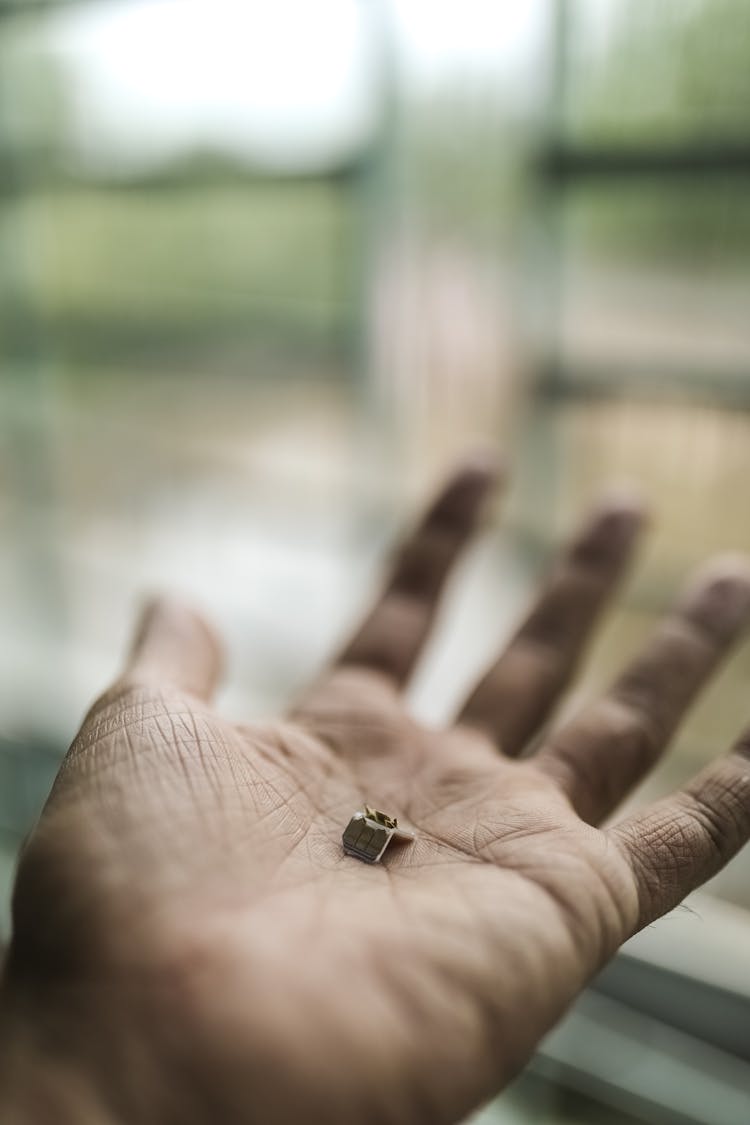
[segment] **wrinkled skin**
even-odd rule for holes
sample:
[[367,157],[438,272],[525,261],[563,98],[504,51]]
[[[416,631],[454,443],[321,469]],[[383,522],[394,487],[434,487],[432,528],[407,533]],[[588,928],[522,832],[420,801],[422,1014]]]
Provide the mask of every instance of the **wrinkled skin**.
[[[605,831],[596,827],[657,758],[682,712],[750,615],[750,579],[738,559],[712,564],[692,585],[608,695],[528,752],[570,676],[592,625],[627,561],[641,522],[637,506],[613,500],[592,516],[555,567],[534,608],[449,730],[427,730],[409,718],[401,693],[419,652],[450,565],[474,524],[492,473],[469,466],[451,481],[397,558],[392,577],[370,617],[334,665],[282,721],[247,727],[221,718],[209,702],[220,662],[215,637],[198,617],[173,603],[157,603],[146,613],[122,679],[93,707],[67,757],[42,818],[23,855],[14,896],[14,934],[3,987],[4,1011],[21,1061],[5,1084],[9,1120],[41,1121],[52,1103],[60,1120],[195,1124],[226,1122],[433,1125],[458,1121],[508,1081],[586,982],[629,935],[665,911],[726,862],[750,834],[750,764],[741,743],[680,793]],[[341,833],[351,814],[367,802],[414,826],[415,842],[391,844],[381,864],[368,865],[342,853]],[[35,1060],[33,1092],[23,1085],[24,1051]]]

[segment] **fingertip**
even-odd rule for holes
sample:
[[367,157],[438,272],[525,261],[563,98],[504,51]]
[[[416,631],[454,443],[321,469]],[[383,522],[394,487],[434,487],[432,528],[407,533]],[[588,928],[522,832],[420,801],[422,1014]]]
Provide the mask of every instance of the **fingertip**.
[[505,470],[497,455],[484,451],[475,450],[456,464],[437,493],[427,513],[426,521],[446,524],[468,530],[475,524],[482,509],[489,496],[505,478]]
[[483,496],[507,481],[508,476],[508,468],[506,460],[498,452],[486,447],[476,447],[465,455],[456,465],[448,481]]
[[629,486],[617,485],[609,488],[600,495],[573,544],[573,554],[576,561],[596,565],[613,563],[618,564],[630,551],[649,523],[649,510],[637,490]]
[[720,584],[728,582],[742,586],[750,585],[750,557],[740,552],[725,552],[713,556],[700,566],[696,573],[697,580],[706,585]]
[[148,677],[163,682],[170,682],[187,691],[206,697],[210,696],[218,681],[223,664],[222,647],[217,633],[204,616],[191,606],[172,596],[157,595],[149,598],[143,605],[136,628],[127,663],[127,670],[131,675]]
[[196,608],[171,595],[154,594],[145,600],[140,611],[134,644],[145,644],[155,634],[162,635],[167,632],[176,639],[181,639],[188,643],[197,642],[212,649],[219,660],[221,652],[221,645],[216,631],[204,616]]
[[600,517],[627,520],[641,523],[650,519],[650,507],[641,490],[634,482],[628,481],[611,482],[600,493],[594,509],[595,514],[598,513]]
[[728,639],[750,623],[750,558],[740,553],[733,552],[715,556],[700,566],[689,583],[680,605],[681,611],[697,625],[720,640]]
[[482,478],[495,481],[508,474],[508,465],[506,457],[498,450],[487,445],[477,445],[467,451],[459,461],[456,467],[456,471],[474,475],[478,478]]

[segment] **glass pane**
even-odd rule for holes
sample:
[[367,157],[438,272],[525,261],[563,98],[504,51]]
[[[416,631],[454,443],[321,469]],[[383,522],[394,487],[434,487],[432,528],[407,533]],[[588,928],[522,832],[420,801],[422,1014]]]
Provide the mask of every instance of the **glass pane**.
[[[0,764],[7,800],[0,811],[0,830],[19,835],[32,819],[55,764],[90,698],[111,675],[136,605],[149,590],[176,587],[207,603],[219,589],[236,603],[237,695],[257,652],[255,708],[267,709],[316,661],[338,598],[344,559],[336,552],[352,521],[352,435],[360,424],[368,186],[382,97],[374,26],[356,0],[326,0],[314,10],[299,0],[272,5],[200,0],[115,3],[40,5],[0,20],[0,492],[0,630],[3,636],[0,700]],[[287,632],[267,608],[278,601],[290,608]]]
[[[539,488],[545,502],[527,513],[529,531],[538,543],[559,537],[608,483],[627,482],[648,498],[652,523],[624,595],[610,613],[569,706],[573,709],[605,689],[625,662],[643,642],[690,572],[711,554],[736,551],[750,553],[750,523],[747,518],[747,481],[750,477],[750,414],[690,403],[641,401],[628,397],[627,387],[609,400],[585,396],[536,406],[535,431],[546,435],[546,465]],[[692,713],[683,735],[636,795],[635,804],[670,791],[730,746],[747,722],[747,684],[750,673],[750,650],[744,645],[721,672]],[[717,891],[741,905],[750,907],[750,853],[742,853],[712,885]]]
[[186,182],[169,191],[154,187],[97,189],[90,186],[62,191],[39,191],[4,202],[3,222],[13,231],[18,272],[23,271],[28,312],[45,350],[77,371],[200,369],[209,354],[215,370],[242,359],[249,366],[263,357],[267,366],[279,352],[281,361],[344,351],[356,327],[351,292],[356,288],[357,250],[352,225],[357,203],[354,192],[333,182],[302,183],[292,180],[279,184],[230,182],[206,188]]
[[744,178],[717,177],[668,183],[648,179],[638,183],[585,184],[571,190],[561,203],[560,326],[561,362],[573,373],[593,369],[605,380],[636,375],[648,381],[652,390],[676,390],[692,379],[702,385],[707,397],[721,396],[724,386],[738,396],[750,395],[750,318],[746,315],[750,293],[750,195]]
[[559,7],[568,17],[562,32],[566,51],[565,118],[567,133],[576,139],[603,142],[626,141],[637,144],[691,140],[747,139],[750,133],[747,106],[750,95],[750,10],[744,0],[662,0],[658,5],[645,0],[575,0]]

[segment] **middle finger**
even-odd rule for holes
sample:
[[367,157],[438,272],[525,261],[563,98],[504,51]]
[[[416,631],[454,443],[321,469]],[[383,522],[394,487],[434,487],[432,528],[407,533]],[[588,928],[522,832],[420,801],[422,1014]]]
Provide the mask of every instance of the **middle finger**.
[[518,756],[542,727],[573,674],[595,624],[627,564],[643,524],[643,513],[636,501],[625,497],[603,502],[574,537],[550,575],[528,615],[496,663],[482,679],[466,703],[458,722],[488,731],[507,756]]

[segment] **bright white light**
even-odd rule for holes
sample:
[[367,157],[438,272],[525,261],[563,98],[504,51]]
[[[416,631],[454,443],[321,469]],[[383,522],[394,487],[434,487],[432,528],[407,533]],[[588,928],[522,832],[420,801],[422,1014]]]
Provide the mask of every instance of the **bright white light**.
[[403,54],[405,75],[408,83],[418,89],[432,86],[458,75],[477,76],[503,87],[509,82],[525,76],[529,68],[539,64],[539,49],[544,46],[544,31],[550,15],[550,0],[408,0],[392,0],[392,9]]
[[539,87],[540,51],[550,0],[251,0],[109,0],[65,9],[49,18],[49,48],[65,68],[66,86],[72,98],[68,145],[73,157],[91,170],[141,171],[197,150],[220,151],[266,165],[301,169],[338,158],[364,145],[378,118],[380,93],[381,28],[391,22],[389,42],[397,53],[400,77],[409,91],[428,90],[446,80],[479,78],[489,88],[504,89],[519,105]]
[[120,3],[90,4],[61,13],[53,22],[49,45],[64,63],[73,89],[72,145],[78,156],[89,162],[141,167],[202,146],[281,165],[292,159],[302,165],[356,144],[373,121],[372,66],[362,12],[356,0],[129,0]]

